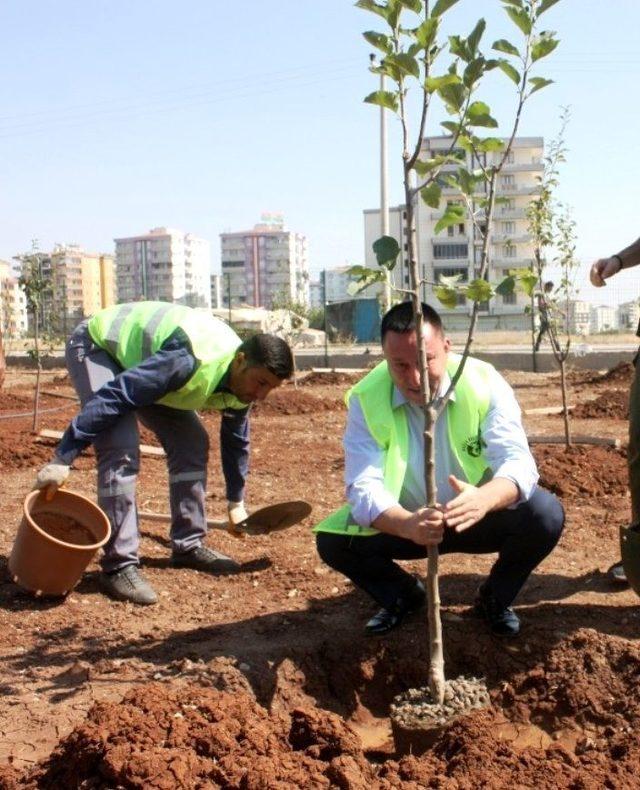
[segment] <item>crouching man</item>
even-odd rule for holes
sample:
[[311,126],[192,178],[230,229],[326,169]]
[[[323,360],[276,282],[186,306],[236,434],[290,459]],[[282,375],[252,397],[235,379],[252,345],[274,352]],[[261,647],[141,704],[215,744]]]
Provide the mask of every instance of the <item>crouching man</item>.
[[[424,605],[425,591],[422,583],[394,561],[425,558],[428,546],[438,546],[439,553],[498,553],[498,558],[478,591],[476,607],[493,633],[510,637],[520,632],[519,618],[510,606],[533,570],[555,547],[564,526],[564,511],[555,496],[537,486],[538,474],[521,422],[520,410],[511,388],[492,366],[470,357],[451,397],[436,422],[434,433],[438,508],[425,508],[424,453],[424,418],[422,413],[416,329],[411,302],[396,304],[382,319],[381,338],[385,360],[368,374],[348,393],[348,415],[344,440],[347,505],[316,526],[319,557],[369,594],[382,608],[366,624],[367,634],[384,634],[400,624],[406,614]],[[432,397],[443,398],[461,358],[452,354],[437,311],[423,303],[423,338],[428,370],[428,384]]]

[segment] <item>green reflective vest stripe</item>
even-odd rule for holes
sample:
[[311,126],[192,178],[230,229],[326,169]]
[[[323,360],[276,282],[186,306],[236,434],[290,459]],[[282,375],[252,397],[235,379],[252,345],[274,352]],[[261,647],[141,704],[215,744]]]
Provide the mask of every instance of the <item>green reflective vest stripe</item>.
[[194,410],[208,408],[221,410],[226,408],[243,409],[247,406],[230,393],[213,392],[226,372],[241,341],[229,326],[206,311],[169,303],[148,301],[116,305],[99,312],[90,319],[88,329],[93,341],[102,348],[125,369],[133,368],[158,351],[166,340],[179,328],[188,338],[198,365],[190,379],[178,390],[167,394],[157,402],[179,409]]
[[[446,406],[448,438],[453,455],[464,472],[467,481],[475,485],[488,478],[490,470],[483,451],[481,425],[488,412],[491,392],[491,378],[496,374],[492,365],[468,357],[462,374],[455,387],[455,400],[450,400]],[[397,500],[400,496],[404,481],[409,453],[409,434],[407,418],[403,407],[392,408],[393,384],[386,362],[382,362],[348,392],[346,398],[347,404],[353,396],[358,398],[369,432],[384,452],[384,486]],[[352,518],[349,505],[345,505],[318,524],[313,531],[363,536],[379,534],[375,528],[358,525]],[[460,355],[448,354],[447,371],[452,378],[461,360]]]

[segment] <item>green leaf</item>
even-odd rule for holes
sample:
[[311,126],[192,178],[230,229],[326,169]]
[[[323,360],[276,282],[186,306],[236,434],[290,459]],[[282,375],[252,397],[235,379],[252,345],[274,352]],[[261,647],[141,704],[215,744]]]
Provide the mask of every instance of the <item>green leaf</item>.
[[438,284],[444,286],[448,288],[454,288],[462,279],[463,275],[460,273],[453,275],[445,275],[441,273],[438,273]]
[[529,95],[555,82],[552,80],[539,77],[533,77],[529,78],[529,82],[532,86]]
[[417,78],[420,73],[418,62],[415,58],[406,53],[390,54],[385,60],[385,65],[395,67],[405,74],[409,74]]
[[438,94],[447,105],[451,107],[455,111],[460,111],[464,103],[466,92],[462,84],[458,83],[453,83],[444,85],[438,90]]
[[490,114],[490,109],[486,103],[480,101],[476,101],[471,104],[468,109],[467,114],[468,123],[473,126],[481,126],[491,128],[495,128],[498,126],[497,122]]
[[491,137],[480,139],[476,144],[476,148],[482,152],[491,152],[502,151],[505,145],[504,141],[499,138]]
[[498,66],[516,85],[519,85],[521,79],[520,74],[516,68],[510,63],[504,59],[500,59]]
[[445,121],[439,124],[453,135],[457,133],[460,127],[459,123],[451,121]]
[[453,35],[449,37],[449,46],[452,54],[460,58],[465,62],[471,61],[472,56],[466,40],[458,35]]
[[363,33],[363,36],[368,43],[380,50],[386,54],[390,54],[392,51],[392,46],[389,37],[375,31],[368,31]]
[[518,8],[522,8],[523,6],[523,0],[502,0],[502,1],[505,5],[509,5],[514,6]]
[[525,10],[511,7],[506,7],[505,10],[510,19],[515,23],[525,36],[530,35],[532,28],[532,21],[529,15]]
[[460,168],[458,171],[458,180],[462,193],[471,197],[474,193],[477,181],[473,174],[464,168]]
[[505,39],[501,39],[494,42],[492,46],[494,50],[502,52],[516,56],[520,55],[519,51],[516,46],[515,46]]
[[398,111],[398,100],[395,93],[388,91],[382,91],[378,90],[365,97],[364,102],[378,105],[396,112]]
[[495,288],[496,294],[504,296],[514,293],[515,289],[516,281],[514,275],[509,275],[502,280]]
[[423,7],[422,0],[399,0],[401,5],[416,13],[420,13]]
[[414,33],[417,41],[425,50],[432,46],[436,38],[439,24],[439,18],[428,18],[415,29]]
[[452,309],[456,307],[458,302],[456,290],[445,286],[436,286],[434,289],[434,294],[440,303],[445,307]]
[[559,1],[557,0],[543,0],[538,7],[537,13],[538,17]]
[[439,219],[434,228],[434,233],[436,235],[449,226],[462,222],[466,217],[466,211],[464,206],[457,204],[449,204],[446,209],[441,219]]
[[467,41],[470,50],[473,55],[477,52],[478,46],[486,27],[486,23],[484,18],[480,18],[473,30],[469,35]]
[[396,259],[400,253],[400,247],[396,239],[390,236],[382,236],[373,243],[372,247],[376,257],[378,265],[389,269],[393,269],[396,263]]
[[480,278],[472,281],[464,290],[465,295],[474,302],[483,302],[489,300],[494,294],[493,288],[490,283],[485,280]]
[[557,39],[553,38],[553,33],[545,32],[538,37],[532,45],[531,50],[531,55],[532,63],[548,55],[558,46],[559,42]]
[[436,209],[439,207],[441,196],[441,186],[435,181],[420,190],[421,197],[426,204],[431,207]]
[[425,160],[417,160],[414,165],[414,169],[418,174],[422,178],[435,169],[445,164],[458,163],[460,162],[460,158],[452,153],[448,155],[439,155],[433,158]]
[[425,80],[425,87],[428,92],[432,93],[447,85],[458,84],[460,83],[460,76],[453,74],[446,74],[441,76],[429,77]]
[[458,2],[458,0],[437,0],[433,8],[431,13],[431,17],[439,17],[443,15],[446,11]]
[[375,13],[380,16],[386,20],[388,19],[388,11],[386,7],[378,4],[372,0],[357,0],[355,6],[361,9],[369,11]]
[[537,276],[528,270],[519,270],[517,273],[517,278],[520,285],[529,298],[532,296],[538,279]]
[[463,75],[463,83],[468,88],[472,88],[477,81],[482,75],[485,69],[486,62],[484,57],[479,57],[472,60],[465,69]]

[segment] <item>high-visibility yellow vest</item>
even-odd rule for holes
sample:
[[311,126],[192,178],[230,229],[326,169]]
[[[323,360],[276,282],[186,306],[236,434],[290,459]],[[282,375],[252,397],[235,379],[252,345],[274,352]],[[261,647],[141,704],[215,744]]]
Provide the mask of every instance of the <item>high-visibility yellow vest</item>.
[[247,406],[230,393],[215,393],[215,389],[229,367],[241,340],[228,325],[208,312],[170,303],[149,301],[115,305],[99,312],[90,319],[88,329],[93,341],[102,348],[125,369],[134,367],[159,350],[164,343],[179,327],[188,337],[197,366],[192,376],[179,390],[167,394],[157,402],[174,408],[187,410],[210,409],[243,409]]
[[[468,357],[462,374],[455,387],[455,400],[450,400],[446,406],[448,437],[452,453],[469,483],[476,485],[491,473],[484,454],[480,427],[489,410],[492,376],[497,374],[490,364]],[[402,491],[409,454],[409,433],[406,413],[403,407],[392,408],[393,384],[386,361],[379,364],[346,394],[347,405],[351,397],[357,397],[370,433],[384,453],[384,486],[398,500]],[[345,505],[318,524],[313,531],[363,536],[378,534],[379,530],[357,524],[352,518],[349,505]],[[447,370],[452,378],[462,358],[458,354],[448,354]]]

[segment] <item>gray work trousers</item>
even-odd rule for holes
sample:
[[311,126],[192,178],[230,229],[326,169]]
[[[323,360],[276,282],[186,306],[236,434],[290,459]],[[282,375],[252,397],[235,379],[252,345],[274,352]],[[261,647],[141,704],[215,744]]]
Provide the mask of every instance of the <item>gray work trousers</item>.
[[630,391],[629,406],[630,417],[629,424],[628,463],[629,481],[629,488],[631,497],[632,525],[640,525],[640,349],[634,359],[635,372]]
[[[109,518],[112,529],[111,538],[104,548],[101,564],[104,572],[111,572],[132,564],[138,564],[139,534],[135,494],[140,452],[137,418],[156,434],[167,456],[171,519],[170,537],[174,553],[184,553],[200,545],[206,532],[205,499],[209,445],[208,435],[196,413],[155,404],[140,408],[119,418],[111,428],[100,433],[93,442],[97,458],[97,482],[98,502]],[[66,363],[72,382],[83,405],[107,382],[123,370],[106,352],[92,342],[85,320],[75,329],[66,346]]]

